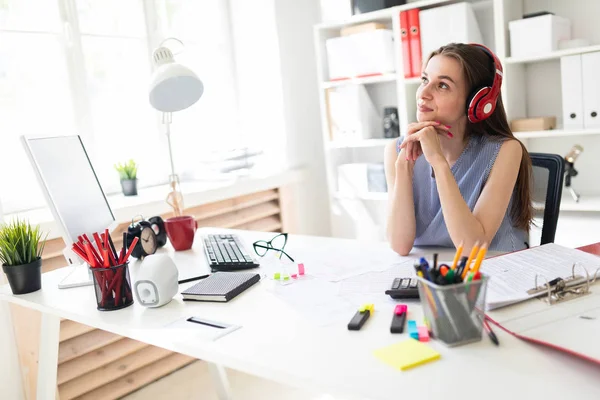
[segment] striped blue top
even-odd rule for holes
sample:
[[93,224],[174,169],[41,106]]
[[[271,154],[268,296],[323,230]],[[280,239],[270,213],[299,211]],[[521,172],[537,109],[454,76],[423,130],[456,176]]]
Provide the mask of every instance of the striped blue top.
[[[445,223],[435,179],[432,175],[432,168],[422,155],[415,161],[413,180],[413,192],[416,222],[416,229],[415,246],[431,246],[454,247]],[[488,178],[503,141],[494,141],[484,136],[471,136],[467,145],[451,169],[460,191],[469,209],[473,211]],[[496,234],[489,246],[489,250],[498,251],[514,251],[526,248],[527,232],[513,226],[511,221],[510,212],[514,193],[504,217]],[[398,141],[397,152],[404,137],[400,137]]]

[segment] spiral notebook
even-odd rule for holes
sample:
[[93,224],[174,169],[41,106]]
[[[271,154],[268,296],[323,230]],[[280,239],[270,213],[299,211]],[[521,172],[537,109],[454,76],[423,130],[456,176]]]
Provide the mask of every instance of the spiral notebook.
[[255,273],[231,272],[216,272],[193,286],[182,292],[183,300],[207,301],[212,302],[226,302],[232,299],[256,283],[260,280],[260,275]]

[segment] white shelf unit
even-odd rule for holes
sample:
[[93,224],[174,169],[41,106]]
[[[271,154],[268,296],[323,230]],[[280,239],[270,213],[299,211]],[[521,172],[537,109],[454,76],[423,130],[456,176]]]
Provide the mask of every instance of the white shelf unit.
[[514,132],[515,137],[521,140],[528,139],[555,138],[572,137],[591,136],[600,135],[600,128],[598,129],[560,129],[540,131]]
[[327,148],[330,149],[351,148],[374,147],[381,147],[383,152],[383,147],[392,139],[388,139],[385,138],[381,139],[374,139],[354,140],[342,141],[344,140],[331,141],[327,142]]
[[388,193],[378,192],[354,193],[342,193],[336,192],[333,196],[337,199],[344,200],[364,200],[371,201],[386,202],[388,197]]
[[520,64],[533,63],[551,60],[558,60],[562,57],[567,56],[587,53],[600,51],[600,45],[592,45],[594,46],[589,46],[577,48],[567,49],[556,51],[549,53],[540,55],[536,55],[528,57],[510,57],[506,58],[505,63],[508,64]]
[[[600,28],[590,15],[600,15],[600,2],[566,2],[562,0],[470,0],[474,7],[485,44],[497,54],[503,64],[505,73],[502,91],[503,100],[509,121],[513,119],[540,116],[556,116],[562,126],[562,109],[560,71],[560,56],[600,51]],[[401,133],[405,131],[407,124],[415,121],[416,104],[415,93],[421,81],[419,77],[404,79],[401,42],[395,40],[395,74],[328,82],[325,40],[339,36],[340,28],[367,22],[381,22],[393,30],[394,38],[399,38],[399,12],[413,8],[425,9],[451,4],[459,1],[415,1],[408,4],[358,16],[343,21],[316,25],[314,32],[318,76],[321,83],[319,88],[322,122],[333,234],[337,236],[358,238],[365,237],[363,230],[379,239],[383,239],[387,193],[344,194],[337,191],[337,166],[346,163],[383,163],[383,148],[390,139],[381,139],[383,129],[361,140],[331,142],[327,99],[328,91],[349,84],[363,85],[377,104],[378,96],[396,99]],[[575,143],[583,145],[584,151],[575,164],[580,174],[572,179],[573,185],[583,195],[579,204],[565,197],[561,208],[565,215],[581,213],[600,222],[600,181],[596,177],[596,171],[600,170],[600,158],[594,156],[594,152],[600,150],[600,129],[560,129],[536,132],[516,132],[515,136],[520,139],[531,152],[543,152],[565,155]],[[585,47],[555,51],[547,54],[520,58],[510,57],[508,22],[522,18],[523,14],[547,10],[571,20],[573,38],[587,38],[592,45]],[[380,102],[379,107],[388,105]]]
[[364,85],[377,83],[388,82],[393,82],[397,80],[396,74],[380,74],[382,75],[377,75],[365,77],[344,79],[340,80],[324,82],[322,84],[322,89],[327,89],[331,88],[340,87],[353,84],[360,85]]

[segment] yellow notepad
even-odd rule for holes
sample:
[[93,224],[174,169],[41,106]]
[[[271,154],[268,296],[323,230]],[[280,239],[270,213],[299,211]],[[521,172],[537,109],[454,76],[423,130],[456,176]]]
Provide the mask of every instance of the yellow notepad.
[[404,370],[432,361],[436,360],[440,358],[440,354],[427,345],[413,339],[408,339],[408,340],[375,350],[374,355],[385,363],[399,369]]

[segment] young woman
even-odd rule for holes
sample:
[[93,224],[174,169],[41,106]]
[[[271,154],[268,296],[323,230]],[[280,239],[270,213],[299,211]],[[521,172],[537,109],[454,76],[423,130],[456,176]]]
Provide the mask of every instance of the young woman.
[[513,135],[509,127],[501,98],[502,66],[494,54],[482,45],[450,44],[432,52],[422,73],[422,82],[416,93],[418,122],[409,125],[406,136],[390,143],[385,150],[385,165],[389,196],[389,207],[387,221],[387,236],[393,250],[402,255],[408,254],[413,246],[426,245],[449,247],[457,247],[462,243],[467,252],[476,242],[489,244],[489,250],[512,251],[525,248],[533,211],[530,197],[531,161],[526,149]]

